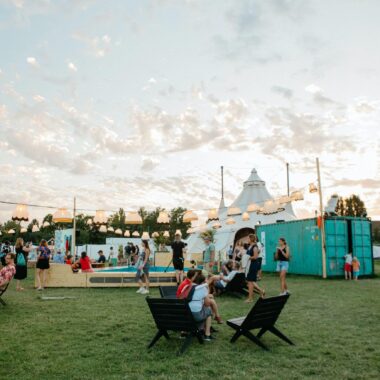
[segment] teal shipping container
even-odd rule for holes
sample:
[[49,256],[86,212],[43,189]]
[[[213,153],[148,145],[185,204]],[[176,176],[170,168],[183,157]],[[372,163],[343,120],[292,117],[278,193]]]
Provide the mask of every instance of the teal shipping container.
[[[274,258],[279,237],[284,237],[290,247],[291,255],[289,266],[289,273],[322,276],[322,246],[321,231],[317,224],[317,218],[307,219],[256,226],[256,233],[263,246],[262,258],[263,257],[262,270],[275,273],[277,264]],[[326,248],[326,265],[327,277],[344,276],[344,256],[349,252],[358,258],[360,265],[360,275],[374,275],[371,230],[371,223],[369,219],[365,218],[337,217],[329,217],[324,220],[325,226]]]

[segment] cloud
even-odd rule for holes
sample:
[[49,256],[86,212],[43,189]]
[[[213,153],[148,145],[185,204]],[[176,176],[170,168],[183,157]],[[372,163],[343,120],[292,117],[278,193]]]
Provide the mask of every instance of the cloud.
[[271,89],[274,92],[284,97],[285,98],[289,99],[293,97],[293,91],[290,89],[285,87],[279,86],[272,86]]
[[297,152],[298,155],[321,153],[326,151],[339,152],[349,151],[354,153],[356,149],[355,145],[349,137],[338,133],[334,134],[334,119],[329,115],[322,115],[307,113],[299,113],[287,108],[283,108],[269,107],[266,112],[265,117],[270,127],[266,136],[259,136],[256,140],[261,146],[263,153],[271,155],[275,152],[279,154],[286,152]]
[[333,181],[333,186],[336,187],[340,186],[347,187],[352,187],[359,186],[363,188],[370,189],[378,190],[380,187],[380,179],[373,179],[369,178],[359,179],[350,179],[345,178],[337,180]]
[[39,66],[39,63],[37,61],[35,57],[27,57],[27,60],[26,58],[27,63],[36,68],[40,67]]
[[148,157],[143,157],[142,165],[141,166],[141,170],[145,171],[149,171],[159,166],[160,162],[160,160],[154,158]]
[[74,63],[70,62],[69,62],[67,66],[68,66],[68,69],[74,72],[77,72],[78,70]]
[[90,37],[82,33],[75,33],[71,37],[85,44],[90,54],[91,54],[98,58],[103,58],[106,54],[110,52],[111,48],[111,38],[107,34],[100,36]]

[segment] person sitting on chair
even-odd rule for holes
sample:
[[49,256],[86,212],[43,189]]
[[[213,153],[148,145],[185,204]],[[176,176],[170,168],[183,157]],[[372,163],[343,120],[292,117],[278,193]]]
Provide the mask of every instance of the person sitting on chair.
[[204,323],[204,331],[205,329],[204,340],[206,341],[210,341],[214,338],[211,335],[211,318],[212,314],[211,307],[206,305],[205,301],[208,296],[208,288],[206,280],[204,275],[200,274],[194,280],[195,285],[194,289],[189,306],[194,318],[196,322]]
[[232,280],[238,272],[240,268],[240,263],[238,262],[233,262],[233,266],[231,271],[226,275],[222,274],[220,275],[212,276],[208,281],[211,295],[212,294],[220,294],[226,287],[228,283],[232,281]]
[[0,271],[0,288],[4,288],[12,279],[14,276],[16,272],[16,270],[14,262],[15,258],[15,254],[13,253],[7,253],[5,257],[5,264],[6,264]]
[[189,269],[187,273],[187,276],[178,287],[177,289],[176,296],[178,298],[187,298],[188,295],[194,282],[197,275],[201,273],[201,271],[193,269]]
[[[92,272],[94,271],[92,267],[90,258],[88,257],[86,252],[84,250],[81,254],[81,258],[73,264],[73,270],[78,268],[78,264],[80,264],[80,269],[81,267],[82,272]],[[75,265],[75,269],[74,267]]]

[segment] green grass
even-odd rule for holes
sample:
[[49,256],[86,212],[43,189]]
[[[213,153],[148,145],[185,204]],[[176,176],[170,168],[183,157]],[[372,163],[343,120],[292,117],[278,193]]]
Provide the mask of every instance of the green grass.
[[[149,353],[146,346],[155,333],[155,327],[143,296],[135,294],[135,289],[47,289],[43,294],[73,296],[77,299],[60,301],[43,301],[39,299],[40,294],[32,288],[33,278],[30,270],[31,277],[25,283],[27,289],[21,293],[15,293],[15,282],[4,297],[9,305],[0,308],[0,379],[210,379],[320,379],[379,379],[380,369],[380,277],[362,280],[357,283],[297,276],[289,276],[288,284],[292,294],[278,322],[279,328],[295,342],[296,346],[289,346],[272,335],[265,335],[263,339],[272,350],[266,353],[242,336],[234,345],[228,342],[234,331],[226,325],[218,326],[217,341],[200,345],[195,341],[184,356],[177,358],[176,353],[182,342],[175,333],[169,342],[162,338]],[[250,306],[237,299],[222,296],[218,301],[223,319],[245,315]],[[266,288],[268,296],[278,294],[278,278],[273,275],[265,275],[262,285]],[[157,289],[151,295],[158,295]]]

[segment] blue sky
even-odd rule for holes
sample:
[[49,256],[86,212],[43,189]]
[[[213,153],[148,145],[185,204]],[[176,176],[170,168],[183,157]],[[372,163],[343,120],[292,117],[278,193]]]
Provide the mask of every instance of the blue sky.
[[[108,209],[163,206],[169,208],[179,205],[197,209],[217,206],[219,198],[219,166],[226,166],[226,203],[232,202],[252,167],[256,167],[273,195],[282,195],[285,190],[285,162],[291,162],[291,184],[293,188],[302,188],[315,179],[315,157],[320,156],[326,198],[336,192],[345,196],[356,192],[364,198],[371,216],[380,217],[379,123],[380,119],[380,25],[378,21],[380,6],[378,1],[160,1],[80,1],[14,0],[0,2],[0,150],[1,200],[69,206],[75,194],[81,208]],[[316,196],[308,196],[297,205],[298,216],[313,215],[317,204]],[[8,219],[11,208],[0,206],[0,219]]]

